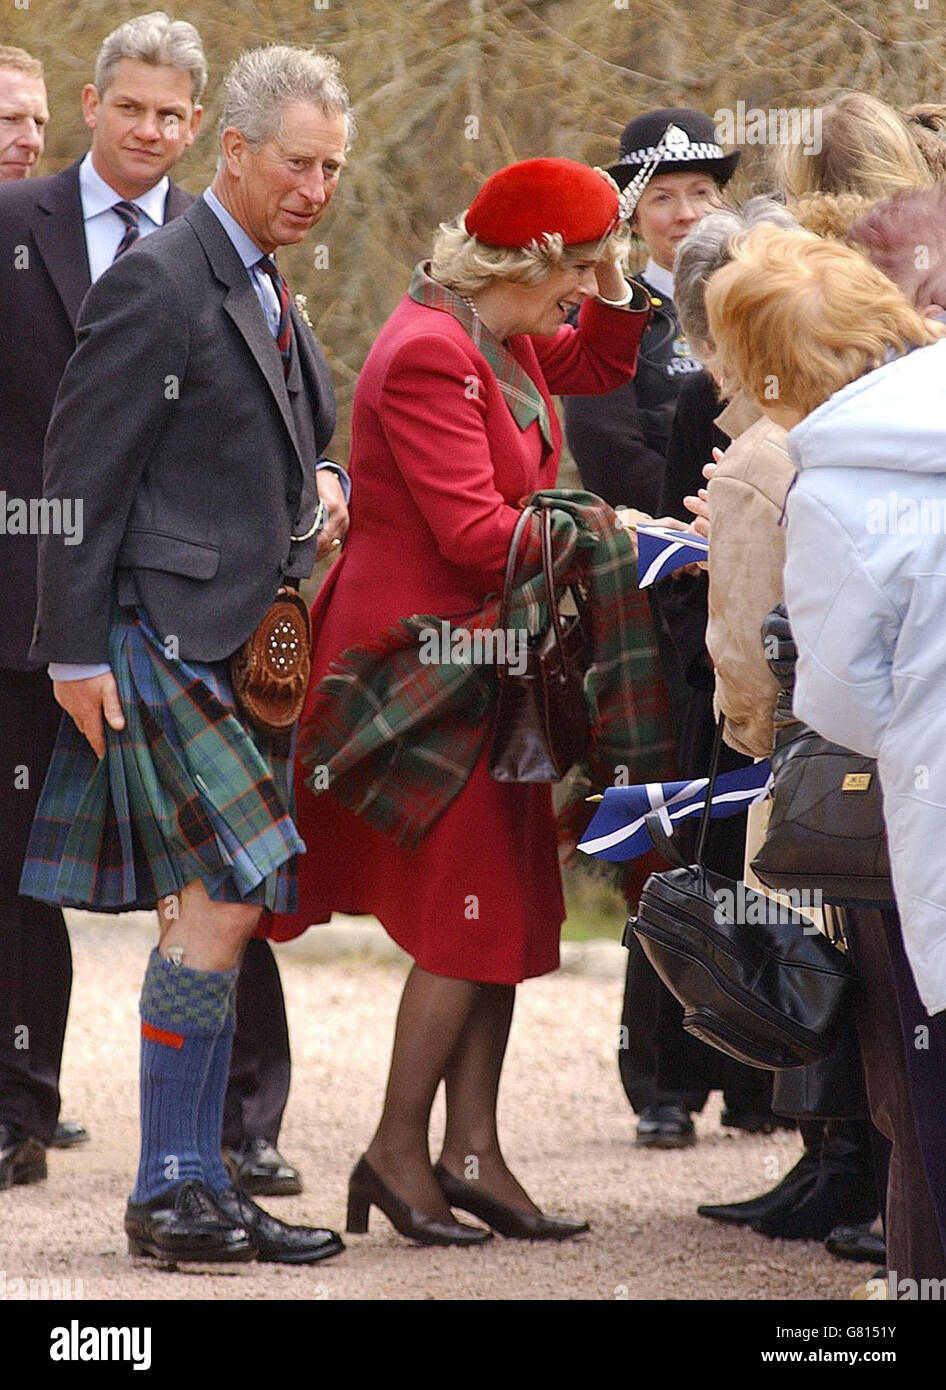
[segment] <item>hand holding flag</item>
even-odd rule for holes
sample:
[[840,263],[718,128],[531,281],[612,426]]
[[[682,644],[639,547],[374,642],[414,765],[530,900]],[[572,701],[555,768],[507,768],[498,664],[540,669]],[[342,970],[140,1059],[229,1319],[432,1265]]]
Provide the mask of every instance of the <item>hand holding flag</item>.
[[667,574],[693,563],[705,562],[708,556],[709,544],[707,539],[683,527],[681,522],[672,527],[657,522],[637,523],[639,588],[647,587]]

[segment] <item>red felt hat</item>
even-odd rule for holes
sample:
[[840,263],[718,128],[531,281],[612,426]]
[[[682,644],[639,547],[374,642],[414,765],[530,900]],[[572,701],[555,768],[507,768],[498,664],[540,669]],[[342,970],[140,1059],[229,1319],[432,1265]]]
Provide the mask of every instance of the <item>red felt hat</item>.
[[545,234],[560,234],[566,246],[598,241],[618,224],[618,195],[605,177],[586,165],[564,158],[537,158],[507,166],[488,178],[479,191],[465,216],[465,229],[480,242],[497,247],[522,248],[535,241],[541,244]]

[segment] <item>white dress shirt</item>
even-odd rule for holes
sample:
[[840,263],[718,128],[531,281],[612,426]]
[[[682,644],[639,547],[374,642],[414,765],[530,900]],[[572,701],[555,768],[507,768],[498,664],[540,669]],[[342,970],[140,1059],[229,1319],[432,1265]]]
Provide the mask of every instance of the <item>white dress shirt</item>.
[[674,280],[673,273],[658,265],[651,256],[641,275],[652,288],[672,301],[674,292]]
[[116,251],[125,232],[125,224],[117,213],[112,210],[118,201],[133,202],[142,213],[139,223],[139,235],[145,237],[165,223],[165,208],[170,181],[167,175],[145,193],[133,199],[123,199],[95,170],[90,152],[83,159],[79,168],[79,189],[91,281],[95,282],[114,261]]

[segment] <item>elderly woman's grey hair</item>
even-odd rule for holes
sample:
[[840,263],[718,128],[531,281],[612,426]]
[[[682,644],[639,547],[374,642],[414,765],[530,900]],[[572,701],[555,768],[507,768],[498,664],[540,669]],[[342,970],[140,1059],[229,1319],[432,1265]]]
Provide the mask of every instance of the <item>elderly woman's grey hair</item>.
[[732,259],[731,245],[733,237],[764,222],[784,229],[798,227],[797,220],[784,205],[767,196],[758,196],[748,200],[740,209],[709,212],[680,244],[674,261],[674,301],[692,353],[703,360],[712,354],[712,341],[708,325],[705,302],[706,285],[712,275]]
[[193,25],[185,21],[172,21],[165,12],[156,11],[131,19],[114,30],[103,41],[96,61],[95,84],[101,97],[112,82],[118,63],[123,59],[133,59],[154,66],[163,66],[190,74],[192,85],[192,101],[199,102],[207,83],[208,69],[200,35]]
[[343,115],[347,124],[346,150],[350,147],[354,134],[354,123],[349,96],[341,76],[340,64],[334,58],[317,50],[285,45],[271,45],[244,52],[233,62],[224,80],[219,130],[233,128],[241,133],[252,148],[256,149],[281,134],[283,112],[286,106],[299,103],[313,105],[329,116]]

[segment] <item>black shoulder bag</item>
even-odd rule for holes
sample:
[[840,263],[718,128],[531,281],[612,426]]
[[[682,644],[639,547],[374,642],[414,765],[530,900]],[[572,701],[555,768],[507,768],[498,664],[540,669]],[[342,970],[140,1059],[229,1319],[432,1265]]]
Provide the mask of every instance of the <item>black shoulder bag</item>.
[[847,958],[800,913],[705,867],[703,855],[721,748],[723,719],[718,722],[705,804],[700,822],[695,864],[686,864],[655,811],[645,821],[654,846],[677,868],[650,875],[643,888],[637,916],[629,919],[625,934],[634,931],[656,972],[685,1009],[683,1028],[708,1044],[748,1065],[773,1070],[800,1066],[826,1058],[832,1050],[852,972]]
[[774,780],[771,809],[766,837],[750,866],[761,882],[776,890],[789,887],[819,889],[824,902],[840,906],[889,908],[895,906],[880,785],[876,761],[833,743],[793,716],[792,706],[796,652],[784,605],[777,606],[762,623],[762,637],[767,642],[775,641],[777,652],[768,661],[781,686],[777,699],[775,746],[770,759]]

